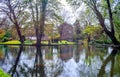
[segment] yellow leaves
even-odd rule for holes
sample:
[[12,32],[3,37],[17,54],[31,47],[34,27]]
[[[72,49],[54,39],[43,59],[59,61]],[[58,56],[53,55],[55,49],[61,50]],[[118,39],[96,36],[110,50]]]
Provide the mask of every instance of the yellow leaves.
[[86,47],[87,49],[88,45],[88,39],[84,39],[83,41],[84,45],[84,47]]
[[60,36],[60,35],[57,30],[52,29],[54,28],[54,25],[52,24],[47,24],[45,25],[44,34],[48,36],[49,39],[53,39],[61,37]]
[[53,31],[53,29],[54,25],[52,24],[45,24],[45,33],[48,33]]
[[0,30],[0,38],[3,38],[5,34],[5,30],[1,29]]
[[75,44],[75,42],[70,42],[66,40],[62,40],[57,42],[59,43],[57,44]]
[[53,37],[56,38],[60,38],[60,34],[58,33]]
[[48,36],[49,39],[53,39],[60,38],[60,34],[59,33],[55,33]]
[[46,24],[45,26],[44,33],[48,36],[53,33],[53,29],[54,25],[52,24]]
[[88,26],[84,29],[83,33],[85,34],[89,34],[92,35],[99,32],[101,29],[101,27],[99,26]]

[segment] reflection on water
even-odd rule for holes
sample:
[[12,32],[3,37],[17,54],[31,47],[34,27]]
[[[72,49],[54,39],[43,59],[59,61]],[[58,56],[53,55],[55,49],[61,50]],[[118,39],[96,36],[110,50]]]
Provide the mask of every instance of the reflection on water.
[[110,61],[111,63],[110,73],[109,77],[113,77],[114,73],[113,75],[114,69],[115,58],[115,54],[116,55],[118,51],[115,49],[113,49],[110,55],[104,60],[102,65],[98,74],[98,77],[105,76],[104,73],[105,75],[105,68]]
[[0,68],[1,68],[5,71],[10,73],[12,77],[115,77],[120,77],[120,56],[119,52],[115,49],[109,47],[107,48],[96,48],[95,46],[91,46],[85,47],[81,45],[61,45],[59,46],[44,46],[40,48],[41,47],[25,46],[27,47],[19,46],[0,46]]
[[63,45],[61,46],[60,47],[60,57],[62,60],[66,62],[73,57],[73,45]]
[[19,51],[14,64],[9,71],[9,74],[10,72],[12,77],[13,77],[16,71],[17,66],[21,55],[22,49],[23,51],[23,46],[20,46]]

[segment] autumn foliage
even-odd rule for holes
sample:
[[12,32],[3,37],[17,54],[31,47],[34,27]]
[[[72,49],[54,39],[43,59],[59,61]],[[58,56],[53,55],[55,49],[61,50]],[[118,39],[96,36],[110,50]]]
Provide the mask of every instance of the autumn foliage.
[[4,37],[5,33],[5,30],[1,29],[0,30],[0,39]]
[[92,35],[100,33],[101,29],[101,27],[99,26],[88,26],[84,29],[83,33],[85,34],[89,34]]

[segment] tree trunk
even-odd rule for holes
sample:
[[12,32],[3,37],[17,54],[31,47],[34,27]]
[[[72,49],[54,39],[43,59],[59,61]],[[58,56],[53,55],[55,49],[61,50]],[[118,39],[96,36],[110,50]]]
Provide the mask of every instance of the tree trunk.
[[117,40],[115,36],[112,32],[107,34],[110,38],[112,41],[114,45],[119,45],[120,44],[118,40]]
[[23,37],[20,30],[19,26],[17,22],[15,22],[16,29],[21,42],[22,44],[24,42]]
[[36,26],[35,27],[37,40],[37,46],[40,46],[41,40],[40,42],[41,38],[40,40],[40,34],[39,36],[40,32],[39,24],[38,15],[38,6],[36,2]]
[[[42,36],[44,32],[45,19],[45,15],[47,2],[49,0],[42,0],[42,4],[41,13],[40,18],[41,16],[40,21],[40,26],[39,31],[40,29],[39,34],[38,40],[39,38],[38,42],[38,46],[39,45],[41,45],[42,37]],[[40,44],[39,43],[40,41]]]
[[[101,14],[98,10],[96,6],[94,6],[94,9],[93,9],[100,23],[100,24],[104,30],[105,32],[109,37],[112,41],[114,45],[119,45],[120,44],[118,40],[116,39],[114,30],[113,23],[111,17],[113,16],[110,16],[110,18],[111,22],[110,20],[111,26],[110,24],[111,28],[111,31],[109,31],[106,27],[103,16]],[[110,15],[112,15],[111,13]],[[109,9],[110,9],[110,8],[109,7]]]
[[40,22],[40,26],[39,39],[40,44],[41,46],[42,36],[44,32],[44,26],[45,22],[44,24],[45,18],[45,14],[44,13],[46,12],[42,12]]
[[22,44],[24,41],[21,33],[17,19],[15,15],[14,11],[12,11],[14,22],[13,23],[15,24],[17,32],[21,42]]
[[88,44],[91,40],[90,34],[89,33],[88,36]]
[[111,9],[110,2],[111,1],[107,0],[108,7],[109,19],[110,20],[111,32],[110,31],[109,36],[114,44],[117,45],[119,45],[120,44],[118,40],[116,39],[115,34],[114,27],[112,14]]

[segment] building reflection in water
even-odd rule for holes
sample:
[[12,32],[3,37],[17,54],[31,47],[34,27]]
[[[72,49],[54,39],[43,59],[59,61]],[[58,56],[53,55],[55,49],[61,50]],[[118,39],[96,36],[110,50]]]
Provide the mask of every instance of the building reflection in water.
[[60,48],[60,58],[64,61],[66,61],[72,58],[73,56],[73,45],[61,45]]
[[[74,47],[76,46],[72,45],[61,45],[60,48],[60,58],[62,59],[63,63],[63,70],[60,75],[59,77],[79,77],[80,75],[79,76],[79,72],[78,69],[77,71],[78,67],[77,63],[79,58],[78,56],[79,56],[79,52],[80,51],[76,52],[76,50],[74,50]],[[76,56],[77,52],[78,53],[77,57],[74,56]],[[79,47],[78,46],[78,48],[79,48]],[[77,48],[76,47],[76,49],[77,49]]]

